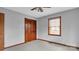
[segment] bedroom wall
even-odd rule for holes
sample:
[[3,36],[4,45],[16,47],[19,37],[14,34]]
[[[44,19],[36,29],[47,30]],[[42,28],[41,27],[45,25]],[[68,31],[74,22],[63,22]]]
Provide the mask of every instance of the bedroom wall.
[[[79,8],[78,8],[71,10],[58,13],[47,16],[40,18],[37,19],[37,26],[38,38],[41,39],[42,39],[55,42],[62,43],[68,45],[75,46],[79,47]],[[62,18],[62,35],[60,36],[54,36],[48,35],[48,18],[55,17],[57,16],[61,16]]]
[[33,18],[28,16],[27,16],[17,12],[5,9],[6,8],[0,8],[0,13],[4,13],[5,15],[5,21],[4,30],[5,28],[4,33],[4,47],[8,47],[14,45],[21,43],[25,42],[24,41],[24,18],[27,17],[25,18],[29,17],[27,18]]

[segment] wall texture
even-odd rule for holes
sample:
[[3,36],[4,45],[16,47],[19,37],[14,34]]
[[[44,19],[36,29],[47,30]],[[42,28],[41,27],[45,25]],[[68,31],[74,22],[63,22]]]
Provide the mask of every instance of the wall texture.
[[31,17],[21,14],[17,12],[12,11],[2,8],[0,8],[0,13],[4,13],[5,15],[5,23],[4,27],[5,25],[4,29],[5,33],[4,31],[4,41],[5,47],[7,47],[21,43],[25,42],[24,41],[24,18],[26,17],[27,19],[27,17],[31,18]]
[[[72,10],[71,10],[58,13],[44,17],[37,19],[37,21],[38,19],[37,24],[38,38],[43,39],[50,41],[61,43],[73,46],[75,46],[79,47],[79,8],[77,8]],[[48,35],[48,18],[55,17],[57,16],[61,16],[62,18],[62,35],[60,36],[54,36]],[[52,12],[53,12],[53,11],[52,10]]]

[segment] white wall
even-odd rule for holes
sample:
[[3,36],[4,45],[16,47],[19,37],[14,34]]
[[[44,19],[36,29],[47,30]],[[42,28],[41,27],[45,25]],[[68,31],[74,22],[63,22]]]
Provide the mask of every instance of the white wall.
[[[61,43],[73,46],[75,46],[79,47],[79,8],[78,8],[76,9],[75,9],[68,11],[58,13],[44,17],[37,19],[37,28],[38,34],[38,38],[50,41]],[[62,18],[62,35],[60,36],[54,36],[48,35],[48,18],[52,17],[56,17],[57,16],[61,16]],[[53,12],[53,11],[52,10],[52,12]]]
[[[47,16],[48,17],[39,18],[37,22],[37,29],[38,33],[37,31],[38,37],[38,38],[47,40],[57,42],[66,44],[74,46],[78,46],[79,48],[79,25],[78,27],[79,23],[79,9],[78,8],[76,9],[69,11],[59,13]],[[20,13],[19,13],[12,11],[2,8],[0,8],[0,13],[5,13],[5,28],[4,26],[5,30],[4,29],[5,33],[4,31],[5,36],[4,39],[5,47],[11,46],[17,44],[25,42],[24,41],[24,18],[27,17],[25,18],[29,17],[27,18],[33,18],[28,16],[27,16]],[[52,17],[56,17],[57,16],[61,16],[62,18],[62,36],[61,37],[57,36],[52,36],[48,35],[48,18]]]
[[[5,25],[4,29],[5,27],[4,34],[4,41],[5,47],[7,47],[21,43],[25,42],[24,41],[24,18],[26,17],[27,19],[28,16],[22,14],[12,11],[2,8],[0,8],[0,12],[5,14],[5,23],[4,27]],[[30,16],[29,18],[31,18]]]

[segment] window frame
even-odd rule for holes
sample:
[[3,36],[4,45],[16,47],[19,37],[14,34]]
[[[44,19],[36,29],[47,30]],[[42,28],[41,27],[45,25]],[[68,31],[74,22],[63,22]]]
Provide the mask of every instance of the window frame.
[[[57,36],[61,36],[61,20],[61,16],[56,16],[58,17],[48,18],[48,35]],[[59,31],[60,33],[58,34],[51,34],[49,28],[50,30],[50,24],[49,26],[50,22],[49,24],[50,20],[57,19],[55,18],[59,18],[60,22],[60,26]]]

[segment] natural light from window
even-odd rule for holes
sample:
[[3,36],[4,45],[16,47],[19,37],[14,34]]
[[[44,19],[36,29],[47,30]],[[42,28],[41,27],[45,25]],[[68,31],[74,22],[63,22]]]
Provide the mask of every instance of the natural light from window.
[[60,17],[55,17],[48,20],[48,34],[51,35],[59,35],[60,37],[61,33],[61,17],[59,16]]

